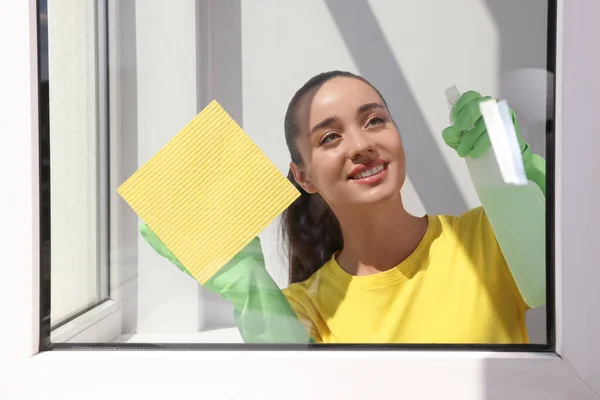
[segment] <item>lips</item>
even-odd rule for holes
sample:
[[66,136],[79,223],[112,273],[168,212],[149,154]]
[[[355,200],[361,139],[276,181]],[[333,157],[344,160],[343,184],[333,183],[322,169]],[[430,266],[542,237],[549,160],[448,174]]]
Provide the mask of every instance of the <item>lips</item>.
[[362,164],[353,169],[348,178],[355,180],[367,178],[371,176],[376,175],[382,172],[386,168],[388,163],[383,160],[379,160],[372,163],[366,164]]

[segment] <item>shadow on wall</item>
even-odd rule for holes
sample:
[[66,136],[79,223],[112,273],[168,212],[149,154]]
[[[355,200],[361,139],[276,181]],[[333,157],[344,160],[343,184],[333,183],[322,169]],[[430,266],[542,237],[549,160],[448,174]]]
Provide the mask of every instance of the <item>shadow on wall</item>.
[[[381,91],[387,102],[394,117],[398,122],[405,148],[409,175],[417,193],[428,213],[458,215],[467,210],[467,205],[446,164],[443,157],[433,139],[433,135],[427,125],[425,118],[412,94],[407,80],[397,63],[373,12],[366,0],[349,1],[345,0],[326,0],[325,2],[361,75],[370,81]],[[362,29],[355,29],[358,25]]]
[[117,31],[118,45],[117,65],[119,69],[116,74],[120,76],[120,84],[115,94],[119,108],[119,115],[117,131],[113,133],[121,152],[126,152],[126,157],[118,156],[119,167],[111,181],[111,197],[115,196],[117,200],[112,206],[111,214],[119,217],[112,217],[110,253],[111,263],[111,297],[118,299],[122,317],[122,333],[136,332],[138,327],[138,240],[139,236],[138,227],[138,218],[124,200],[117,196],[116,187],[138,169],[137,149],[138,145],[138,113],[137,90],[136,5],[135,0],[120,0],[118,4],[119,10],[115,27]]
[[552,96],[553,76],[547,72],[547,34],[548,0],[529,0],[524,2],[519,0],[486,0],[486,4],[491,14],[495,20],[500,38],[500,95],[505,98],[518,115],[523,137],[528,142],[535,153],[545,157],[546,149],[546,119],[553,115],[552,101],[548,102],[547,95]]

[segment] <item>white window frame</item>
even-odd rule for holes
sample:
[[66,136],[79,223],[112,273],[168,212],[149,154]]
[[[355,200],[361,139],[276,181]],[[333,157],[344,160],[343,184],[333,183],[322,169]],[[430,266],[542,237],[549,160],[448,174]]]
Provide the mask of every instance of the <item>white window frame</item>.
[[600,13],[600,3],[583,0],[559,1],[558,13],[556,135],[555,253],[556,263],[556,353],[540,353],[445,351],[210,351],[173,352],[125,351],[54,351],[39,354],[39,211],[36,0],[7,0],[0,3],[0,49],[10,56],[10,62],[0,64],[0,177],[3,193],[0,199],[0,314],[3,320],[0,332],[0,397],[8,399],[89,398],[164,397],[175,398],[340,398],[433,398],[487,399],[494,398],[563,399],[600,399],[600,313],[594,308],[600,303],[597,228],[600,224],[600,193],[597,150],[600,146],[599,84],[600,58],[597,49],[600,26],[595,19]]

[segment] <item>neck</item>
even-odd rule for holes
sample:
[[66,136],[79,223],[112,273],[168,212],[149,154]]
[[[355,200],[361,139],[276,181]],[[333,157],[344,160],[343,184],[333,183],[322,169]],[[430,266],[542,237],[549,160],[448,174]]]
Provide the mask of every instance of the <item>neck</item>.
[[381,203],[334,210],[339,221],[343,235],[344,246],[337,258],[338,263],[349,273],[355,275],[367,275],[391,269],[408,257],[417,246],[424,234],[427,227],[427,219],[410,215],[405,209],[400,195]]

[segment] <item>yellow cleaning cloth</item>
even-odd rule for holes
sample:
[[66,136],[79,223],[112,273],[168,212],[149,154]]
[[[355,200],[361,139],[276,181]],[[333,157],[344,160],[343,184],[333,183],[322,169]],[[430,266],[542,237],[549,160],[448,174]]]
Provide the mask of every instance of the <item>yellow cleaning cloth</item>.
[[200,283],[204,284],[293,202],[299,196],[299,192],[279,171],[217,102],[213,101],[164,147],[119,187],[118,192],[155,234]]

